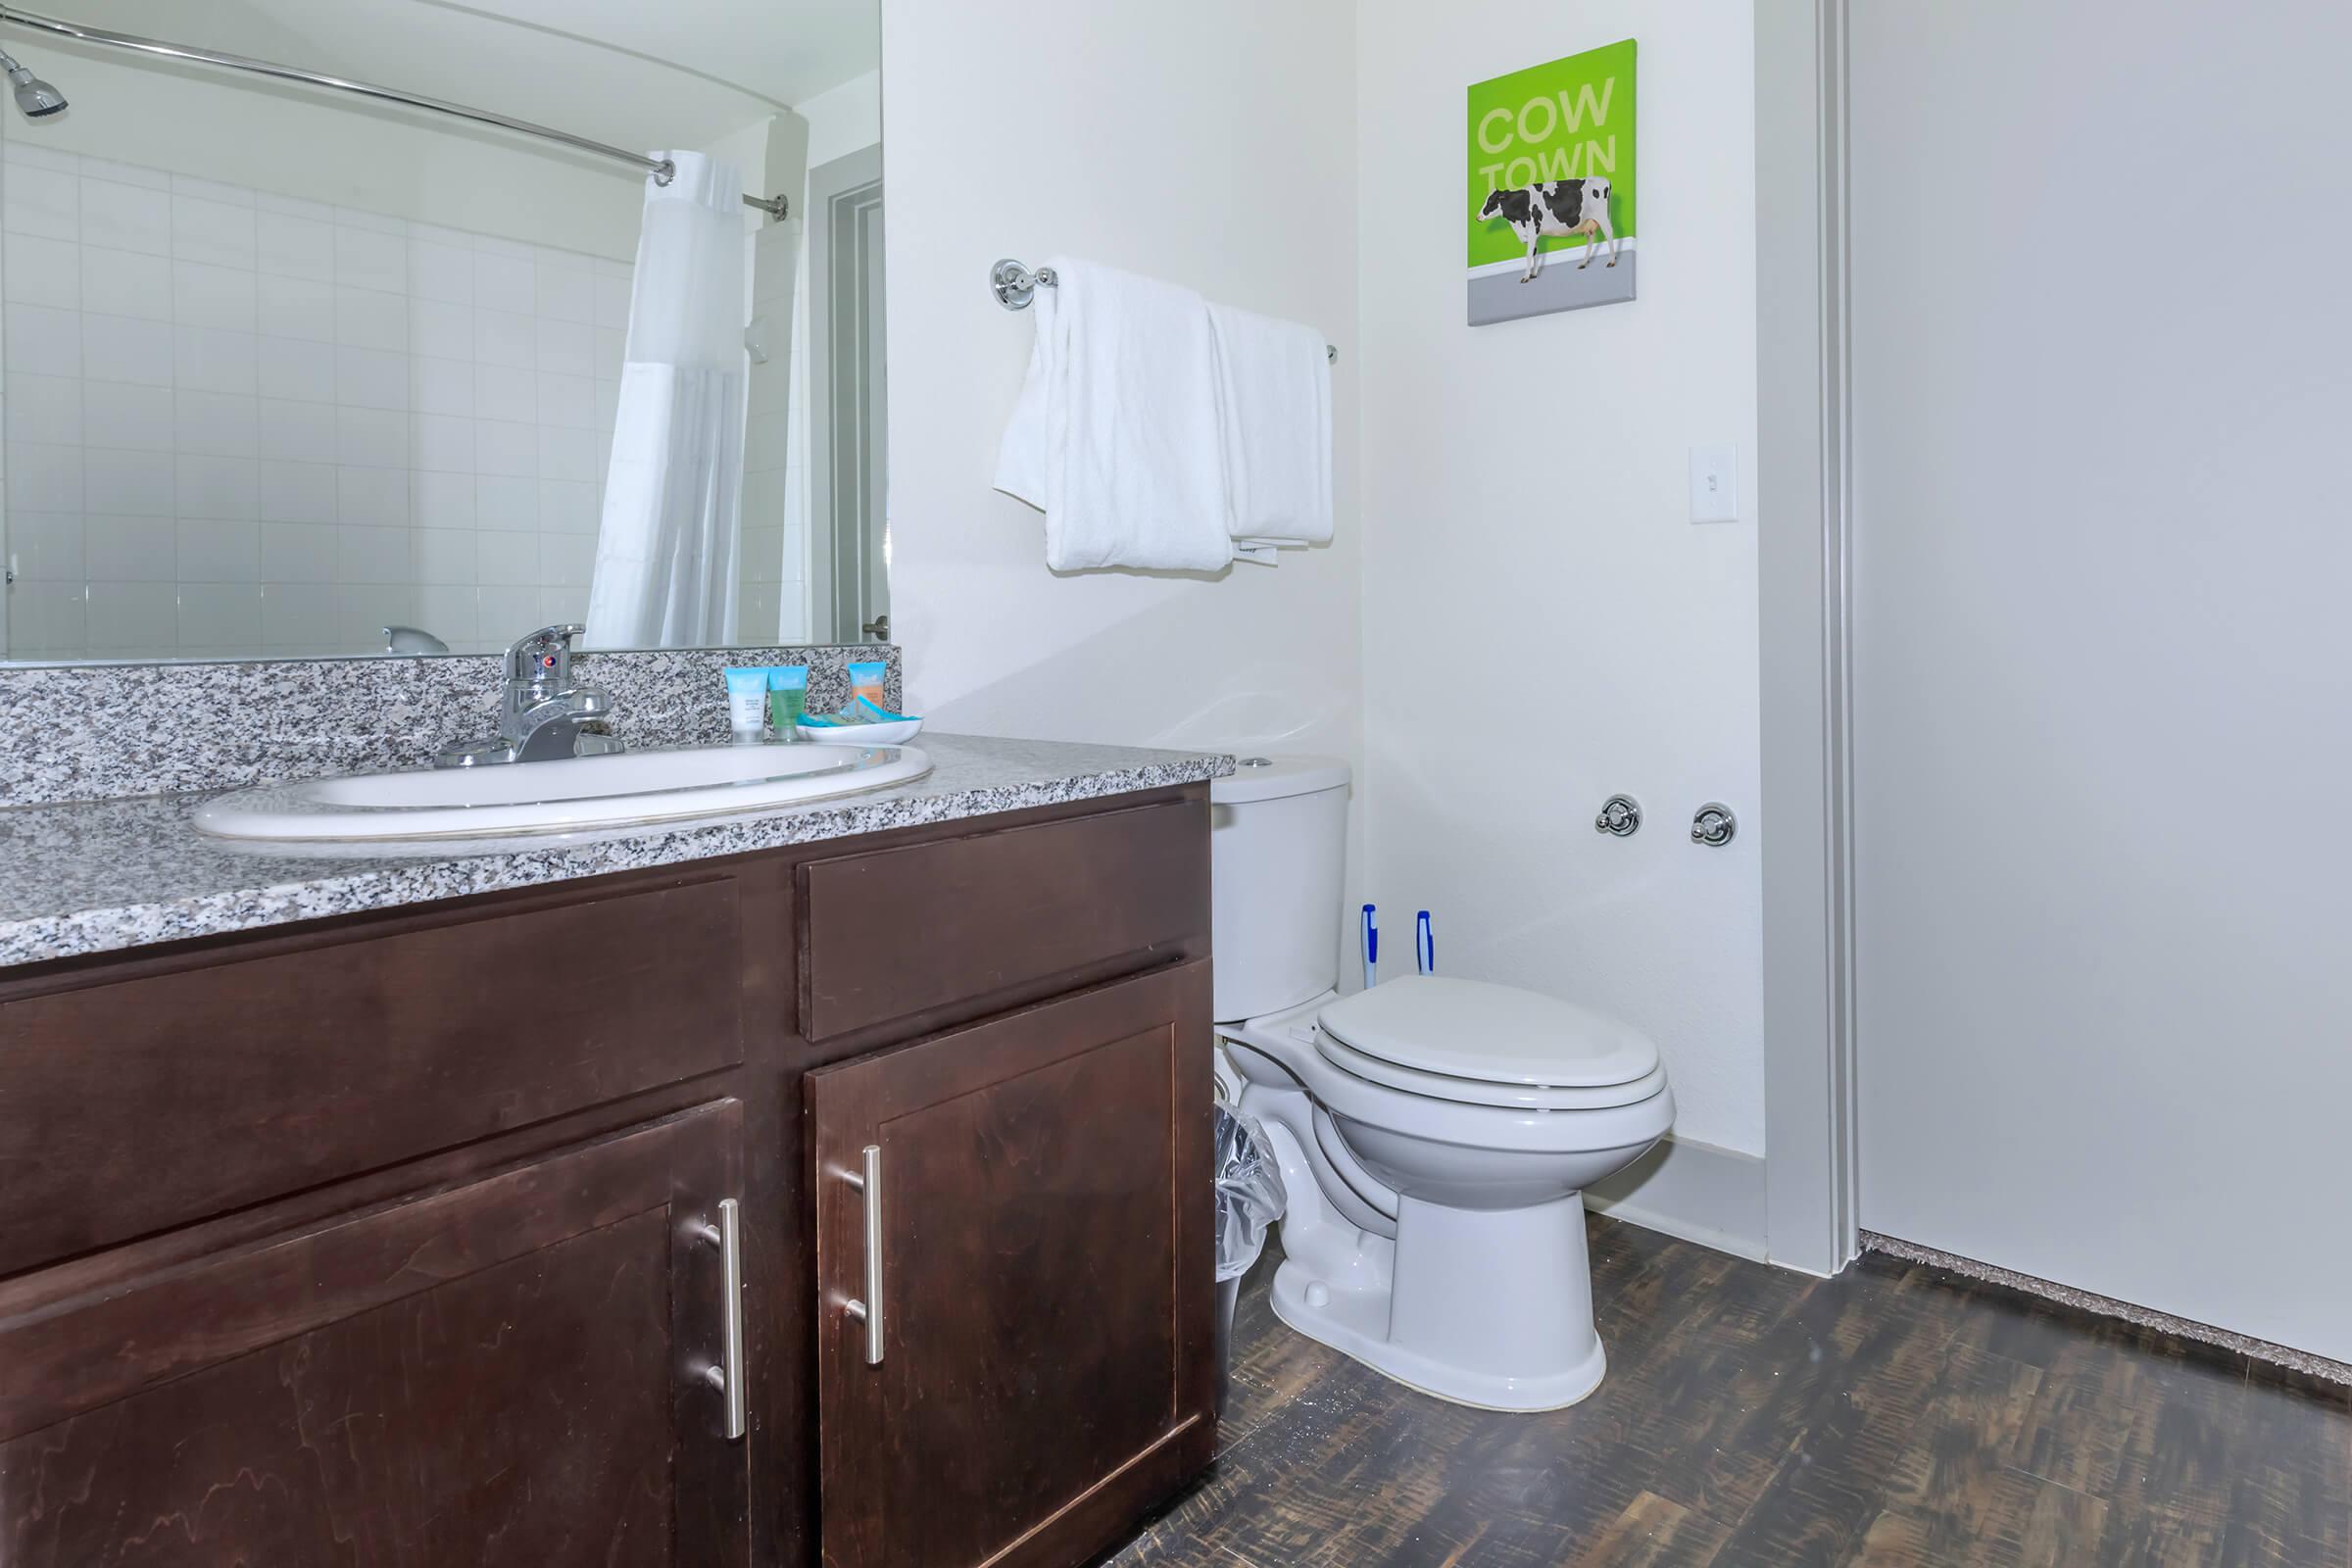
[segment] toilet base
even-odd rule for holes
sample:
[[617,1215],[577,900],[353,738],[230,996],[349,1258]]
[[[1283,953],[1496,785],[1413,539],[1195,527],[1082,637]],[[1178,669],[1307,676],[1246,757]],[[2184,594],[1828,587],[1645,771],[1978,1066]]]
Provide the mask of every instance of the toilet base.
[[1581,1194],[1515,1210],[1454,1210],[1400,1196],[1395,1240],[1357,1229],[1333,1210],[1313,1182],[1292,1127],[1276,1120],[1267,1127],[1290,1190],[1289,1210],[1279,1223],[1284,1253],[1270,1292],[1275,1314],[1290,1327],[1421,1392],[1457,1403],[1497,1411],[1534,1412],[1576,1404],[1600,1385],[1607,1361],[1593,1325]]
[[1424,1394],[1465,1406],[1510,1413],[1535,1413],[1577,1405],[1601,1384],[1606,1370],[1605,1351],[1595,1335],[1585,1357],[1570,1369],[1537,1377],[1503,1377],[1478,1373],[1419,1353],[1385,1338],[1385,1303],[1356,1295],[1331,1297],[1329,1305],[1317,1310],[1306,1300],[1307,1277],[1287,1260],[1278,1267],[1270,1298],[1277,1317],[1295,1331],[1350,1356],[1394,1381]]

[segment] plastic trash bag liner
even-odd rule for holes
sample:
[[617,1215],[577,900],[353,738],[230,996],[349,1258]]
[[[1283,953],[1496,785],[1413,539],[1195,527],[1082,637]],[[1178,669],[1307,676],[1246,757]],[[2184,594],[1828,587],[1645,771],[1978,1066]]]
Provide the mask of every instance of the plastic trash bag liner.
[[1269,1227],[1285,1212],[1287,1195],[1271,1145],[1261,1124],[1221,1101],[1215,1104],[1215,1184],[1217,1208],[1216,1280],[1221,1284],[1245,1275],[1260,1256]]

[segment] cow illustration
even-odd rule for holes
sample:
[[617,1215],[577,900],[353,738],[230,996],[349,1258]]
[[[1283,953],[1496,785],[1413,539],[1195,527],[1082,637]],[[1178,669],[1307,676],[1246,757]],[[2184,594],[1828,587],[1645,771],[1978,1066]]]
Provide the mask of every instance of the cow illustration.
[[1545,182],[1492,191],[1480,212],[1481,220],[1502,219],[1528,247],[1527,266],[1519,281],[1533,281],[1542,268],[1541,238],[1581,234],[1587,238],[1586,252],[1577,269],[1589,267],[1598,246],[1594,236],[1608,240],[1609,268],[1617,266],[1619,246],[1610,218],[1611,183],[1607,178],[1589,177]]

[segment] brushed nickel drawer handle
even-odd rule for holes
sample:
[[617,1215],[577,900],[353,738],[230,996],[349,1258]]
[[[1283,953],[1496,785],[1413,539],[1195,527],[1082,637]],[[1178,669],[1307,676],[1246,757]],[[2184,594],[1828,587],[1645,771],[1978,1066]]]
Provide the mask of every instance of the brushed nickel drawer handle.
[[722,1360],[703,1369],[701,1378],[724,1396],[726,1437],[730,1441],[742,1440],[748,1431],[748,1391],[745,1370],[739,1202],[733,1198],[718,1201],[718,1224],[699,1223],[695,1228],[695,1236],[719,1250],[722,1274]]
[[844,1181],[861,1193],[864,1200],[864,1297],[845,1301],[846,1315],[863,1324],[865,1341],[864,1357],[868,1365],[880,1365],[884,1358],[883,1232],[881,1151],[878,1145],[867,1145],[862,1149],[861,1172],[842,1172]]

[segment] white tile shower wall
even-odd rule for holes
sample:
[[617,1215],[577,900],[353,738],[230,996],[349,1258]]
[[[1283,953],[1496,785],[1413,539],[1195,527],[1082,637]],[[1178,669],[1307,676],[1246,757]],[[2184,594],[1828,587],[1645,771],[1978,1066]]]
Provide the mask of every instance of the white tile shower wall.
[[629,308],[630,265],[76,157],[10,140],[0,158],[0,327],[5,334],[6,544],[19,573],[5,620],[11,657],[315,654],[380,650],[385,623],[418,624],[460,651],[492,651],[535,624],[584,614]]

